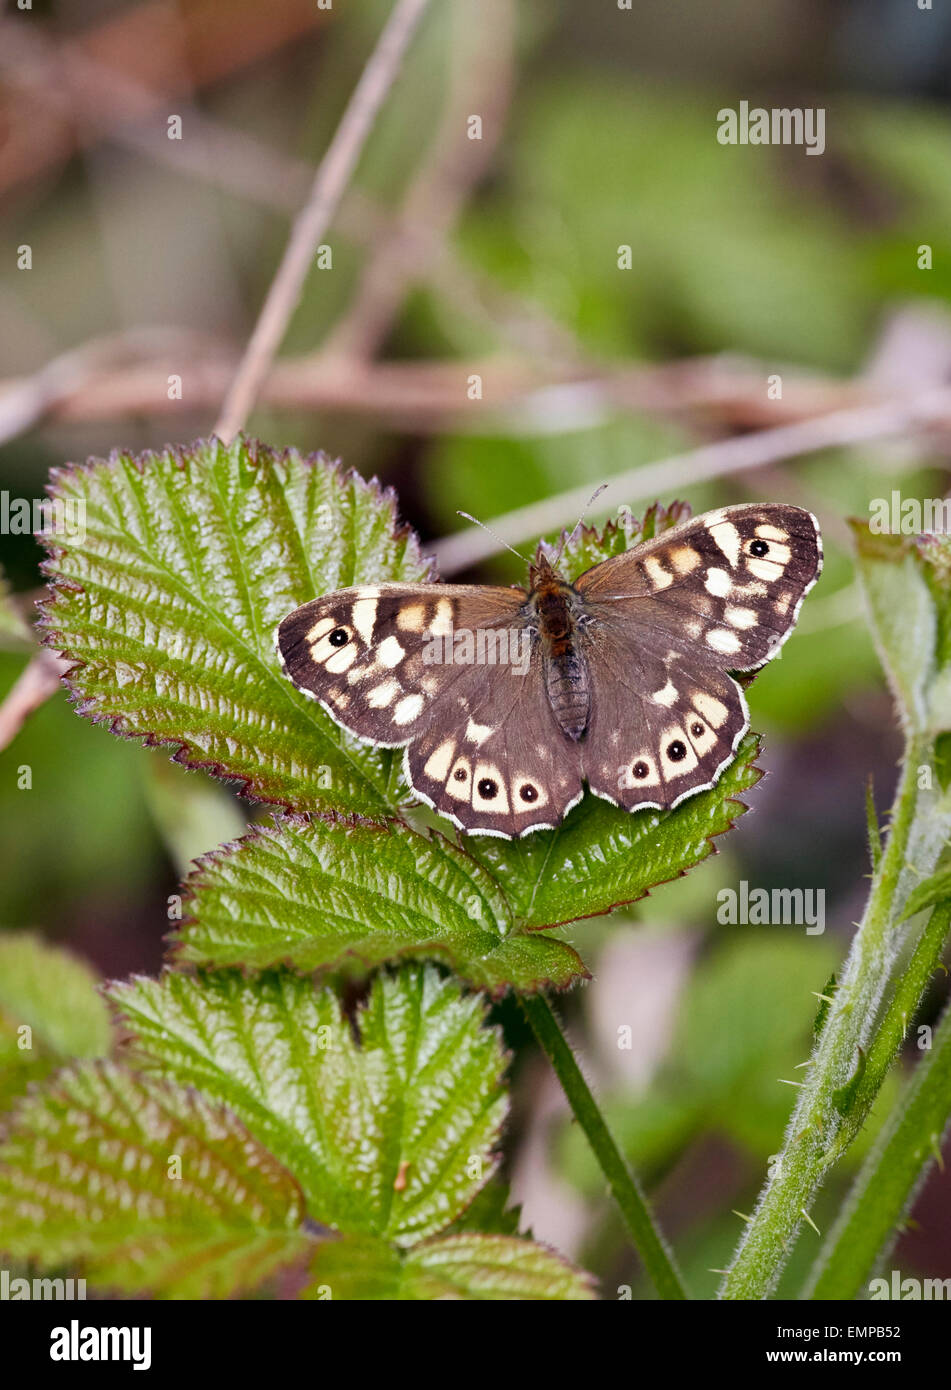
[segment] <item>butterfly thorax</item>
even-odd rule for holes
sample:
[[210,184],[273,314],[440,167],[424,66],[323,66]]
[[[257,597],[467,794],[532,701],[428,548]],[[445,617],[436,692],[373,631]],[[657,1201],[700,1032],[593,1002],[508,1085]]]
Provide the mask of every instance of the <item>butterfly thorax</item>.
[[578,592],[558,575],[546,560],[531,569],[531,589],[528,604],[542,649],[546,690],[550,706],[562,731],[575,742],[585,733],[590,713],[590,685],[588,668],[575,640],[583,602]]

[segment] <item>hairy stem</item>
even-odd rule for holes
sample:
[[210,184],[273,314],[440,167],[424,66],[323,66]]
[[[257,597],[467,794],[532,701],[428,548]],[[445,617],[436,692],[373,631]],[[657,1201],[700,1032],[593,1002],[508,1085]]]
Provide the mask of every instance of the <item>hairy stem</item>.
[[656,1225],[637,1181],[628,1167],[581,1072],[576,1059],[547,1000],[541,994],[522,996],[520,1002],[537,1040],[549,1059],[561,1083],[574,1115],[584,1132],[620,1210],[625,1223],[651,1280],[662,1298],[683,1300],[689,1296],[670,1251]]
[[[839,1217],[809,1278],[805,1296],[814,1299],[852,1300],[860,1295],[880,1253],[888,1247],[933,1159],[941,1163],[941,1140],[951,1114],[951,1009],[947,1009],[934,1035],[932,1049],[917,1065],[907,1090],[887,1121],[865,1161]],[[944,907],[941,911],[946,926],[949,912]]]
[[925,837],[915,831],[918,768],[928,752],[928,745],[913,738],[908,745],[895,800],[887,846],[875,872],[866,910],[851,947],[840,985],[835,994],[786,1134],[783,1149],[720,1289],[721,1298],[753,1300],[765,1298],[776,1285],[800,1226],[840,1146],[835,1143],[851,1129],[840,1110],[842,1090],[854,1078],[897,959],[894,925],[900,880],[906,875],[909,844]]

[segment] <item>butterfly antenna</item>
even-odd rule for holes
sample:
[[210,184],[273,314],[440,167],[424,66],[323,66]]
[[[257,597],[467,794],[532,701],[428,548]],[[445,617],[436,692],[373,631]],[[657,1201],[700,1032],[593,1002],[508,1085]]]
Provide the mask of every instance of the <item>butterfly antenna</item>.
[[556,569],[566,547],[571,541],[581,526],[587,513],[600,494],[607,488],[609,484],[605,483],[599,486],[589,499],[570,534],[564,535],[556,556],[551,566]]
[[457,511],[457,515],[462,517],[485,530],[501,545],[513,553],[525,563],[529,565],[528,559],[513,547],[500,536],[490,527],[473,516],[463,511]]

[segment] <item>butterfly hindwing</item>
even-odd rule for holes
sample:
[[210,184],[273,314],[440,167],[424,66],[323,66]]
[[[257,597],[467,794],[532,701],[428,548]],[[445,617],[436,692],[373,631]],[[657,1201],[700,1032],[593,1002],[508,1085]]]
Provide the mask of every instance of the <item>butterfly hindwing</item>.
[[566,740],[555,722],[544,690],[540,651],[536,645],[527,670],[496,668],[487,680],[486,667],[463,667],[440,703],[440,718],[406,749],[406,777],[422,799],[465,831],[514,838],[535,829],[556,826],[583,792],[579,746]]
[[714,785],[721,771],[731,761],[750,720],[741,687],[693,644],[672,636],[655,645],[653,634],[606,615],[586,655],[591,676],[592,704],[588,728],[582,747],[583,771],[592,792],[631,811],[640,807],[671,808],[690,795]]

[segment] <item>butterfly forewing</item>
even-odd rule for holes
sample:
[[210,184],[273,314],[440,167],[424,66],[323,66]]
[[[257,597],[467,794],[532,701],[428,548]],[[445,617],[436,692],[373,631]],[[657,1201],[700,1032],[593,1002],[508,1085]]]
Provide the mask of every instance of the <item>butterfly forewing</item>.
[[782,503],[730,507],[701,515],[650,542],[592,568],[578,579],[577,588],[590,603],[609,602],[627,619],[649,623],[652,628],[684,634],[702,652],[709,653],[721,670],[752,671],[768,661],[793,629],[803,596],[812,586],[821,570],[821,541],[817,523],[809,512]]
[[406,746],[406,779],[422,799],[463,829],[511,837],[544,825],[556,825],[582,793],[579,750],[563,741],[546,700],[540,652],[522,612],[527,596],[523,590],[459,585],[383,585],[343,590],[302,606],[281,622],[277,645],[287,673],[299,687],[315,697],[343,728],[379,746]]
[[344,589],[301,606],[282,621],[278,630],[278,650],[285,670],[297,686],[318,700],[339,724],[359,737],[380,746],[401,746],[410,742],[419,730],[429,726],[432,703],[464,669],[438,658],[452,651],[455,632],[467,626],[481,631],[513,622],[527,595],[522,590],[475,586],[383,585]]

